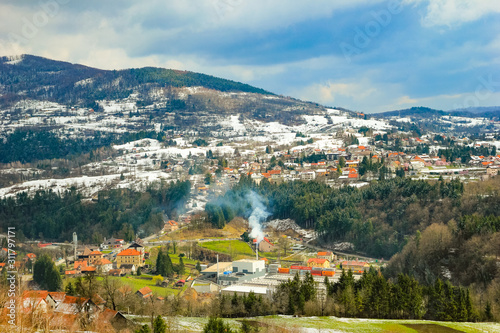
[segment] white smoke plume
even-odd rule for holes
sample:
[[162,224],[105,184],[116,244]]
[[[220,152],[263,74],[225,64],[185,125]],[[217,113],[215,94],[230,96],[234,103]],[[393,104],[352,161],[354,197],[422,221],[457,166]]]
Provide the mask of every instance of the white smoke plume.
[[263,202],[263,197],[252,191],[246,195],[246,199],[250,202],[252,210],[250,215],[248,219],[250,228],[252,229],[249,236],[257,240],[257,244],[264,239],[264,235],[261,223],[265,221],[270,214],[267,210]]

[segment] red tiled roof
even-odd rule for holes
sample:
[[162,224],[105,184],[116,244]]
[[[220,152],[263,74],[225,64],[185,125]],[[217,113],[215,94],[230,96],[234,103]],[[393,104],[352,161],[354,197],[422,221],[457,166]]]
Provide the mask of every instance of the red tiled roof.
[[308,261],[308,263],[314,262],[313,263],[323,264],[329,260],[325,259],[315,258],[311,258]]
[[[263,241],[264,241],[272,245],[272,244],[269,240],[268,238],[264,237]],[[253,243],[257,243],[257,239],[253,239]]]
[[83,267],[87,267],[87,261],[83,260],[79,260],[81,261],[75,261],[74,264],[74,268],[76,269],[80,267],[85,268]]
[[62,302],[65,298],[66,297],[66,293],[64,292],[49,292],[48,294],[57,302]]
[[149,294],[153,292],[152,291],[149,287],[146,286],[142,288],[137,291],[144,296]]
[[99,314],[99,321],[105,323],[109,323],[111,319],[113,319],[116,315],[119,312],[114,310],[107,308]]
[[66,295],[65,299],[64,299],[63,303],[68,304],[82,304],[90,300],[88,299],[90,298],[86,298],[73,296]]
[[34,298],[39,299],[37,298],[45,299],[49,294],[50,293],[46,290],[26,290],[23,294],[23,299],[26,298]]
[[140,256],[140,252],[134,249],[129,248],[129,249],[124,250],[119,253],[118,256]]
[[113,263],[109,260],[105,258],[104,258],[100,260],[95,264],[103,265],[110,264],[111,264]]
[[94,272],[96,271],[96,267],[90,266],[86,267],[85,267],[80,270],[83,272]]
[[101,252],[96,250],[96,251],[89,252],[91,253],[88,255],[102,255],[102,253]]

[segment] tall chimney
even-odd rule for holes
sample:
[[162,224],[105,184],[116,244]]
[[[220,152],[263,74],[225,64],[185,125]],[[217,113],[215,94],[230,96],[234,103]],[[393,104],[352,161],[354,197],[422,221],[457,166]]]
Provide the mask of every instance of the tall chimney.
[[77,259],[77,233],[75,232],[73,232],[73,236],[74,250],[74,261],[78,260]]
[[259,256],[258,251],[259,244],[257,241],[256,246],[256,260],[259,260]]

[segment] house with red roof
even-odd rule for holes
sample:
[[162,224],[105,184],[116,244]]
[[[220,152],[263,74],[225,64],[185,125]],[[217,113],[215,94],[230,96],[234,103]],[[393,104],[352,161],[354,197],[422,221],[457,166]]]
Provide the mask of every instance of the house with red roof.
[[136,267],[140,267],[144,265],[144,261],[143,254],[135,249],[129,248],[125,250],[124,250],[117,254],[116,259],[116,267],[119,268],[123,265],[127,264],[132,265]]
[[28,313],[36,312],[37,313],[41,312],[46,313],[52,309],[56,307],[56,301],[50,296],[48,291],[44,290],[26,290],[22,296],[22,304],[23,312]]
[[81,268],[81,272],[87,274],[94,273],[98,272],[97,271],[96,267],[92,266],[89,266]]
[[88,264],[86,260],[78,260],[74,262],[74,268],[75,270],[79,270],[79,271],[83,268],[87,267],[88,265]]
[[108,273],[113,267],[113,265],[111,261],[105,258],[104,258],[95,262],[94,266],[101,272],[104,273]]
[[142,298],[145,299],[150,297],[153,296],[152,291],[149,287],[145,286],[137,291],[136,294],[137,295]]
[[29,259],[30,260],[33,262],[36,260],[37,256],[33,253],[29,253],[25,256],[24,260],[26,263]]
[[[96,320],[101,328],[105,325],[110,325],[109,331],[118,331],[131,327],[131,322],[125,318],[122,314],[117,311],[105,308],[105,301],[97,294],[92,297],[92,299],[87,298],[70,296],[63,292],[49,292],[46,290],[25,290],[21,297],[21,308],[18,310],[27,315],[24,320],[25,325],[31,325],[35,323],[29,320],[46,318],[50,327],[50,331],[60,331],[64,330],[73,332],[80,331],[86,327],[81,324],[89,325]],[[9,309],[6,306],[1,313],[1,321],[6,323]]]
[[[264,237],[264,238],[258,245],[258,250],[261,252],[271,252],[276,250],[276,246],[270,242],[268,238]],[[254,239],[253,242],[254,246],[257,242],[257,239]]]
[[89,257],[88,262],[90,265],[94,265],[95,263],[103,258],[103,253],[99,251],[95,250],[89,253]]
[[307,266],[310,267],[315,267],[328,268],[330,267],[330,263],[328,259],[314,258],[310,258],[309,260],[308,258]]
[[167,232],[171,232],[177,230],[179,227],[177,222],[173,220],[169,220],[165,222],[164,225],[163,231]]
[[316,257],[320,259],[326,259],[330,261],[330,262],[334,262],[332,261],[335,260],[335,255],[330,251],[320,251],[318,252]]
[[119,239],[113,238],[106,240],[106,238],[105,238],[103,243],[100,245],[101,249],[118,248],[122,247],[124,244],[125,243],[123,239]]
[[354,273],[361,273],[368,270],[370,266],[367,262],[363,262],[359,261],[355,260],[357,261],[343,261],[341,265],[342,265],[342,269],[347,271],[350,270]]
[[98,322],[104,326],[109,325],[113,327],[117,332],[125,329],[130,326],[130,322],[121,312],[107,308],[99,313]]

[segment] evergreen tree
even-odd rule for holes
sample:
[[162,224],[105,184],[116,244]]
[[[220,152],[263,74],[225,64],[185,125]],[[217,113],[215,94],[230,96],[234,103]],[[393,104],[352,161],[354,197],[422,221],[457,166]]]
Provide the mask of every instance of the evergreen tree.
[[153,323],[153,333],[166,333],[167,327],[166,323],[160,315],[158,315],[155,319]]
[[61,290],[62,286],[62,280],[60,275],[54,263],[48,255],[42,255],[35,263],[33,269],[33,279],[42,289],[46,289],[49,291],[57,291]]
[[293,293],[289,293],[287,309],[287,314],[292,315],[296,314],[295,313],[295,303],[294,298],[292,294]]
[[70,295],[71,296],[75,296],[75,289],[71,281],[66,285],[65,290],[66,294]]
[[183,259],[182,257],[179,257],[179,270],[178,274],[181,276],[184,275],[185,271],[185,268],[184,264]]
[[342,155],[339,159],[338,165],[340,168],[344,168],[345,166],[345,159]]
[[468,288],[467,287],[466,294],[466,298],[465,303],[466,301],[466,306],[468,318],[467,320],[471,322],[473,322],[477,320],[477,316],[473,307],[472,302],[470,296],[470,292]]
[[428,308],[428,313],[429,317],[438,320],[446,320],[445,306],[446,302],[446,298],[442,281],[438,278],[435,283],[433,287],[431,286],[430,296]]
[[457,306],[458,310],[455,318],[456,321],[464,322],[468,320],[468,315],[466,301],[465,291],[461,288],[457,288],[456,291],[458,297]]
[[299,291],[304,297],[304,301],[306,302],[315,299],[316,295],[316,291],[315,282],[311,273],[307,272],[305,277],[302,283]]
[[492,304],[488,301],[486,302],[485,311],[485,317],[487,321],[493,321],[494,317],[493,316],[491,305]]
[[166,276],[171,277],[172,277],[174,272],[174,268],[170,257],[168,253],[166,253],[163,257],[164,264]]
[[234,333],[234,332],[229,325],[224,322],[221,318],[211,317],[208,322],[204,327],[203,329],[203,333]]
[[198,272],[201,272],[202,268],[201,270],[201,265],[199,261],[196,263],[195,269],[196,268],[197,271],[198,269]]
[[135,333],[151,333],[150,327],[147,325],[143,325],[142,327],[136,330],[135,329]]
[[161,275],[165,277],[166,276],[167,276],[165,263],[164,256],[162,249],[160,248],[158,252],[156,263],[156,273]]

